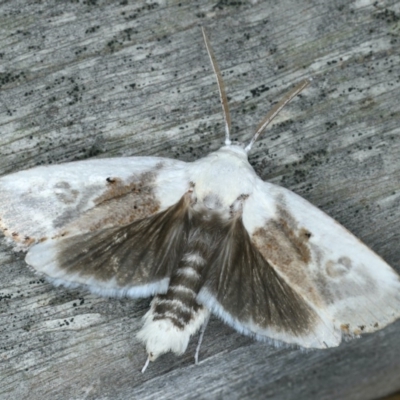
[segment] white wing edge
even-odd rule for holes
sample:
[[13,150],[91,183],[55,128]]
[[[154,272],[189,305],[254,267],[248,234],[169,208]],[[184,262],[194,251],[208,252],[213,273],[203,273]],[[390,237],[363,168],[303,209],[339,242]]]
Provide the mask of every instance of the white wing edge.
[[[197,299],[199,303],[204,305],[213,313],[229,325],[240,333],[254,338],[260,341],[272,342],[275,346],[290,345],[298,345],[307,348],[320,348],[335,347],[339,345],[341,341],[341,331],[337,330],[327,316],[321,317],[319,323],[316,327],[316,330],[307,335],[297,337],[270,327],[264,329],[250,321],[247,326],[224,310],[220,303],[216,299],[207,289],[203,288],[198,295]],[[313,309],[315,308],[311,305]]]

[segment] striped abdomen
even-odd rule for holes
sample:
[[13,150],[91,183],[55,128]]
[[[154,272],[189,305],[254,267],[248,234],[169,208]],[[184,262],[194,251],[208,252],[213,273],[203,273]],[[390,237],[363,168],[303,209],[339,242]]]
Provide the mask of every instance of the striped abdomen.
[[151,304],[151,308],[145,317],[145,323],[138,336],[146,345],[150,360],[154,360],[161,354],[170,351],[180,355],[186,350],[190,337],[202,326],[209,314],[208,309],[198,303],[196,299],[198,294],[204,283],[204,273],[209,259],[210,249],[214,247],[217,231],[213,229],[213,218],[208,218],[203,215],[191,214],[191,228],[188,235],[186,248],[181,261],[171,276],[167,293],[155,296]]
[[175,327],[182,330],[196,318],[196,316],[203,307],[197,303],[196,298],[199,291],[202,285],[202,272],[205,266],[205,258],[199,253],[192,252],[186,253],[170,280],[168,290],[166,294],[157,295],[153,300],[152,304],[153,312],[153,320],[169,319]]

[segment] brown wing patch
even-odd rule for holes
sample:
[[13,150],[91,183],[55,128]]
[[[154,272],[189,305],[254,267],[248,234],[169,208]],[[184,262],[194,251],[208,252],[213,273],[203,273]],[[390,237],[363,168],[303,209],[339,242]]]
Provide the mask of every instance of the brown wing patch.
[[24,239],[24,244],[28,246],[32,245],[35,241],[34,239],[28,236],[25,236]]
[[189,227],[187,207],[188,203],[187,196],[183,196],[177,204],[160,213],[134,222],[126,226],[78,235],[62,239],[57,246],[57,267],[72,277],[77,274],[81,277],[85,277],[105,282],[115,279],[116,287],[134,286],[154,282],[169,276],[180,260],[186,243],[187,234]]
[[298,223],[288,210],[282,204],[278,206],[278,218],[275,220],[268,220],[264,226],[257,229],[252,236],[252,240],[255,246],[260,252],[265,260],[272,264],[276,268],[286,277],[290,283],[295,285],[307,294],[307,296],[315,304],[321,304],[321,300],[320,296],[312,282],[310,267],[309,265],[312,260],[312,254],[310,240],[312,237],[312,233],[303,227],[299,227]]
[[137,176],[133,176],[127,183],[116,177],[107,177],[105,180],[107,184],[106,191],[100,196],[95,199],[94,202],[97,205],[109,200],[112,200],[130,193],[135,193],[137,194],[142,193],[145,195],[151,194],[156,175],[153,171],[149,171],[141,174]]
[[[141,174],[132,176],[126,183],[119,178],[111,177],[104,178],[106,189],[103,194],[97,197],[94,201],[95,207],[92,208],[85,212],[77,214],[80,207],[78,206],[72,210],[68,210],[55,220],[54,226],[63,226],[63,231],[57,237],[62,236],[66,236],[82,232],[102,230],[109,227],[124,226],[129,224],[137,220],[153,215],[159,211],[160,207],[160,202],[157,198],[154,191],[155,185],[155,181],[157,176],[156,171],[149,171]],[[81,197],[86,198],[85,193]]]
[[311,252],[308,243],[312,233],[303,227],[299,228],[297,223],[293,216],[282,206],[278,206],[278,219],[268,221],[265,227],[260,228],[253,233],[254,238],[262,237],[264,251],[268,252],[270,258],[274,263],[278,261],[285,264],[290,264],[294,262],[298,262],[304,265],[308,264],[311,258]]
[[314,311],[294,289],[281,277],[277,273],[253,244],[240,218],[235,218],[221,229],[216,238],[210,261],[210,265],[206,274],[204,287],[211,293],[226,312],[251,329],[252,323],[262,328],[271,327],[277,331],[287,332],[296,336],[310,333],[315,325],[317,317]]

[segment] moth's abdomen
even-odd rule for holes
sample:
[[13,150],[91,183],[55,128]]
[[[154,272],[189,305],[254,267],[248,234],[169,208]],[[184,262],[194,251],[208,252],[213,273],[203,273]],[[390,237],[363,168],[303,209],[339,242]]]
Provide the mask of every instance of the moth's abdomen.
[[179,355],[184,353],[187,347],[191,335],[197,332],[209,314],[208,310],[197,302],[196,298],[202,284],[202,272],[206,263],[206,259],[199,249],[195,250],[192,246],[187,246],[191,249],[186,253],[171,277],[167,293],[155,296],[151,304],[151,308],[145,316],[145,322],[143,327],[138,334],[138,338],[146,344],[146,349],[151,361],[155,360],[161,354],[171,351]]
[[205,261],[200,255],[196,254],[191,255],[187,254],[182,261],[180,266],[174,275],[171,279],[167,293],[155,297],[153,302],[154,306],[154,320],[169,318],[176,327],[182,329],[193,319],[193,315],[198,312],[202,306],[197,303],[196,299],[201,283],[201,274]]

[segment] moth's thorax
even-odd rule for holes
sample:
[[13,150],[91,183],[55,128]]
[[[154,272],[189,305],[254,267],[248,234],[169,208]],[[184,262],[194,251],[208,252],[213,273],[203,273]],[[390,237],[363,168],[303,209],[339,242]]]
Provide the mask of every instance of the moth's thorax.
[[239,196],[252,194],[254,187],[254,182],[258,177],[248,161],[247,154],[243,148],[237,145],[225,146],[203,158],[196,161],[191,165],[190,172],[190,178],[194,185],[193,193],[197,200],[209,209],[227,209],[237,200]]

